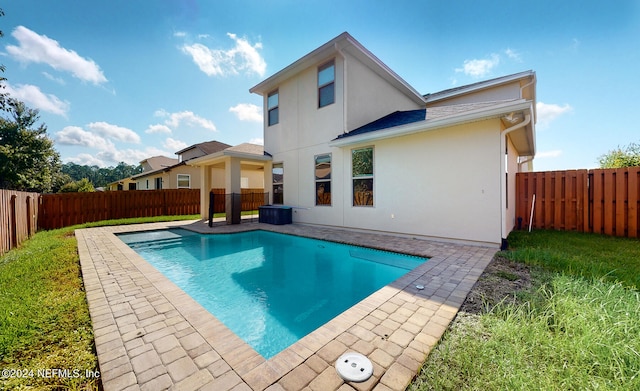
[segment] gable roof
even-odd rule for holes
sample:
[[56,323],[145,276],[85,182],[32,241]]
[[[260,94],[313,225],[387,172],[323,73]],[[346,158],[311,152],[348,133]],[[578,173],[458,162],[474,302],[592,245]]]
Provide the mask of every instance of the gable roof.
[[225,149],[231,147],[231,145],[214,140],[210,141],[204,142],[192,145],[188,147],[176,152],[175,154],[179,155],[189,150],[193,149],[197,149],[201,151],[205,155],[211,154]]
[[434,102],[475,92],[479,90],[490,88],[509,83],[522,79],[532,78],[535,79],[535,72],[531,70],[495,78],[470,84],[452,88],[433,93],[425,94],[424,97],[428,104]]
[[398,75],[348,33],[344,32],[338,36],[256,85],[249,90],[252,93],[256,93],[263,96],[274,90],[283,82],[304,70],[312,66],[319,65],[331,57],[336,55],[341,56],[345,52],[349,53],[363,63],[396,88],[408,96],[417,103],[423,105],[425,101],[423,96],[419,93]]
[[154,156],[140,161],[140,164],[142,164],[146,161],[150,168],[148,172],[153,171],[174,165],[180,160],[174,158],[170,158],[165,156]]

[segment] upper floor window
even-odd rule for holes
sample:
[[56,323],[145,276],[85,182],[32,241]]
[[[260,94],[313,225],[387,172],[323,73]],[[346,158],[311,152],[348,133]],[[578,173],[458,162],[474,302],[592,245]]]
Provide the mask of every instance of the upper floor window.
[[318,107],[320,108],[326,106],[335,102],[335,64],[333,60],[318,68]]
[[277,89],[276,91],[269,93],[267,99],[268,121],[268,126],[274,125],[279,122],[279,93]]

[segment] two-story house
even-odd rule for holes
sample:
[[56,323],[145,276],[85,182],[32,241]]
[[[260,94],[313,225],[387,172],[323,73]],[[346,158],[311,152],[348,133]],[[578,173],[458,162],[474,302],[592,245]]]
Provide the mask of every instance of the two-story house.
[[250,89],[264,98],[264,149],[272,161],[265,164],[265,183],[271,183],[271,202],[294,206],[293,222],[378,231],[415,236],[500,245],[515,225],[515,173],[523,169],[528,170],[535,151],[535,72],[529,71],[425,95],[419,93],[350,35],[343,33]]

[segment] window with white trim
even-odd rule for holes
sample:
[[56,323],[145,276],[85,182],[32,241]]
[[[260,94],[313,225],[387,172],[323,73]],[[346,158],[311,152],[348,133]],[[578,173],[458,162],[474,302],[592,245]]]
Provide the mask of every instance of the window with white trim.
[[189,189],[190,187],[190,175],[188,174],[177,174],[177,187],[178,189],[182,188],[186,188]]
[[315,155],[315,179],[316,201],[316,205],[331,205],[331,154]]
[[335,101],[335,63],[333,59],[331,61],[323,65],[318,68],[318,107],[321,108],[334,103]]
[[352,150],[352,174],[353,206],[374,206],[374,151],[373,147],[366,147]]
[[272,167],[272,172],[273,182],[272,186],[273,192],[273,204],[283,204],[284,197],[283,196],[283,186],[284,174],[283,163],[274,163]]
[[268,127],[279,123],[279,91],[277,90],[268,94],[267,100],[268,122]]

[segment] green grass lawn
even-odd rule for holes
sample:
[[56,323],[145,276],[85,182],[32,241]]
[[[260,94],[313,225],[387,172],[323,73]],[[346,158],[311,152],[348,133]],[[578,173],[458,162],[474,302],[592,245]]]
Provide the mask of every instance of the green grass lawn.
[[[196,219],[200,216],[171,216],[165,217],[104,221],[37,233],[19,248],[12,250],[0,258],[0,370],[9,370],[14,372],[2,372],[0,379],[0,389],[22,389],[65,390],[97,389],[98,383],[95,379],[84,377],[85,371],[98,371],[92,327],[82,280],[74,230],[79,228],[175,220]],[[59,375],[52,372],[39,372],[47,369],[78,370],[78,378],[75,373]]]
[[514,232],[509,236],[510,250],[497,254],[516,262],[522,262],[532,266],[532,287],[517,304],[505,303],[479,315],[459,314],[436,348],[429,355],[417,379],[409,386],[409,390],[640,390],[640,241],[571,232],[535,231],[531,233]]

